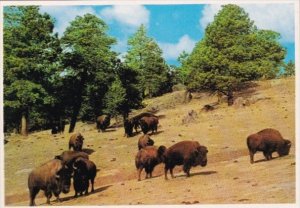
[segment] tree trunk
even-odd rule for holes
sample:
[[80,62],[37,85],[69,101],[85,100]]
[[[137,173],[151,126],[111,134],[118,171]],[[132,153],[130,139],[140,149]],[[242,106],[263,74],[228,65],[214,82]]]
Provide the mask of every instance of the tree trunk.
[[233,95],[233,91],[231,90],[229,90],[227,95],[227,99],[228,105],[229,106],[233,105],[234,99]]
[[80,103],[75,104],[74,109],[73,107],[73,112],[71,118],[70,126],[69,129],[69,133],[72,133],[74,131],[77,119],[81,106],[81,100]]
[[23,113],[21,119],[21,129],[20,134],[23,136],[28,136],[28,124],[27,117],[27,113]]

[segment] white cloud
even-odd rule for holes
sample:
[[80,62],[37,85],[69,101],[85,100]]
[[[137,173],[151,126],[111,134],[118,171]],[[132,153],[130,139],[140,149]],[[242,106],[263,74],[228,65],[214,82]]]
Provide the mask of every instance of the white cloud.
[[162,48],[164,57],[166,59],[177,59],[181,52],[185,51],[189,53],[192,51],[197,41],[191,39],[188,35],[184,35],[179,39],[178,43],[172,44],[174,43],[161,43],[163,42],[158,43],[161,48]]
[[113,5],[115,6],[105,8],[100,12],[100,16],[109,21],[114,20],[126,26],[131,28],[135,28],[141,25],[141,24],[148,25],[150,16],[150,13],[144,6],[140,5]]
[[74,20],[76,16],[82,16],[85,14],[90,13],[96,15],[96,14],[95,10],[91,7],[87,6],[85,7],[71,6],[41,6],[40,10],[49,14],[53,17],[54,17],[56,21],[54,31],[59,33],[59,36],[62,36],[65,30],[70,24],[70,22]]
[[[254,20],[254,24],[260,29],[268,29],[281,33],[282,41],[287,42],[294,42],[294,33],[295,29],[294,24],[294,11],[293,4],[242,4],[241,7],[248,13],[251,20]],[[206,5],[202,12],[202,16],[199,21],[200,24],[203,29],[208,25],[208,23],[212,22],[216,13],[221,9],[221,4],[213,4],[211,5]]]

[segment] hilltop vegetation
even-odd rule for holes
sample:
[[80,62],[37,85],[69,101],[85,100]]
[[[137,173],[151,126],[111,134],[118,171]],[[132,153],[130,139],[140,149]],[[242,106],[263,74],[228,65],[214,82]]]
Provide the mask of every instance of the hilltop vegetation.
[[[184,92],[171,93],[160,97],[147,100],[148,108],[154,107],[158,110],[156,114],[160,117],[158,132],[151,136],[157,146],[164,145],[168,147],[177,142],[184,140],[191,140],[198,141],[208,148],[208,163],[206,167],[196,167],[191,169],[191,178],[186,178],[181,166],[174,169],[176,178],[165,181],[163,174],[163,164],[158,165],[155,169],[153,174],[154,178],[145,180],[145,172],[142,173],[142,181],[138,182],[134,159],[138,149],[137,142],[142,133],[130,138],[124,137],[124,129],[120,127],[112,127],[102,134],[97,131],[94,124],[79,123],[74,130],[82,133],[85,138],[83,148],[88,153],[99,169],[95,183],[95,193],[74,199],[74,189],[67,195],[60,195],[64,202],[58,203],[52,199],[51,203],[55,205],[95,205],[184,204],[263,203],[295,203],[295,87],[295,80],[292,78],[270,80],[256,83],[256,85],[240,93],[238,97],[255,101],[248,105],[238,104],[228,107],[226,101],[218,105],[215,110],[207,112],[202,110],[204,105],[213,103],[217,100],[217,96],[201,93],[193,93],[193,99],[187,103],[179,101]],[[54,135],[48,130],[30,134],[26,139],[18,135],[13,134],[7,138],[8,142],[5,146],[5,205],[28,205],[27,177],[29,172],[34,168],[47,161],[68,148],[68,142],[71,134],[67,132],[63,134]],[[275,160],[265,161],[262,153],[257,153],[254,158],[258,162],[251,165],[246,144],[246,137],[250,134],[269,127],[279,130],[284,137],[292,141],[292,147],[289,155],[278,159],[274,152]],[[192,110],[196,111],[197,116],[193,122],[183,124],[182,119]],[[38,205],[46,203],[42,192],[35,201]]]

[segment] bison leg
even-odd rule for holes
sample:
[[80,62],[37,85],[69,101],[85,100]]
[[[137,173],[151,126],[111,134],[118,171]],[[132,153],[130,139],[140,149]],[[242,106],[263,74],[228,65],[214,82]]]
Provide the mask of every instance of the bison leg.
[[141,174],[143,167],[139,167],[138,170],[138,181],[142,180],[141,179]]
[[171,167],[170,169],[170,173],[172,178],[175,178],[173,174],[173,168],[175,167]]
[[165,166],[165,180],[168,180],[167,174],[168,170],[168,168],[169,167]]
[[35,206],[36,205],[35,202],[35,198],[39,191],[39,188],[34,188],[30,189],[30,202],[29,206]]
[[91,192],[94,192],[94,178],[91,178],[91,183],[92,187]]
[[48,190],[46,190],[45,193],[46,199],[47,197],[47,202],[45,203],[50,204],[50,198],[52,197],[52,193],[50,189],[50,191]]
[[253,164],[254,162],[254,152],[250,151],[249,150],[250,158],[250,163]]
[[187,164],[189,163],[184,163],[183,170],[186,174],[188,178],[190,175],[190,165]]
[[56,201],[59,202],[61,202],[61,199],[59,197],[59,193],[54,193],[55,197],[56,197]]
[[271,159],[269,157],[269,153],[265,151],[263,152],[265,159],[266,157],[266,161],[267,160]]

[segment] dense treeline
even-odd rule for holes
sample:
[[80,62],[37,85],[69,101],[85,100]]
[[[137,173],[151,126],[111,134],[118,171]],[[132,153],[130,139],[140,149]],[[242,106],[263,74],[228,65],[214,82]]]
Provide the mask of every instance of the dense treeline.
[[226,95],[230,104],[234,92],[245,82],[264,78],[268,79],[280,76],[290,76],[295,74],[295,67],[293,62],[283,63],[286,51],[278,42],[280,35],[274,31],[257,29],[243,9],[235,5],[225,5],[221,11],[216,15],[214,21],[207,26],[204,37],[196,45],[191,54],[184,52],[177,58],[181,64],[179,67],[167,65],[162,55],[162,51],[154,39],[147,36],[146,26],[141,25],[128,41],[128,50],[123,63],[118,58],[118,54],[112,50],[112,46],[116,44],[116,40],[107,34],[108,27],[105,22],[96,16],[91,14],[75,17],[61,37],[53,33],[54,21],[50,15],[40,13],[38,6],[32,6],[4,7],[4,131],[9,132],[15,130],[23,135],[27,135],[29,131],[47,129],[66,121],[70,123],[69,133],[75,130],[76,120],[93,121],[100,114],[121,115],[125,120],[133,109],[141,108],[143,98],[157,96],[171,91],[173,85],[180,83],[186,85],[189,91],[207,90],[212,91],[218,91]]

